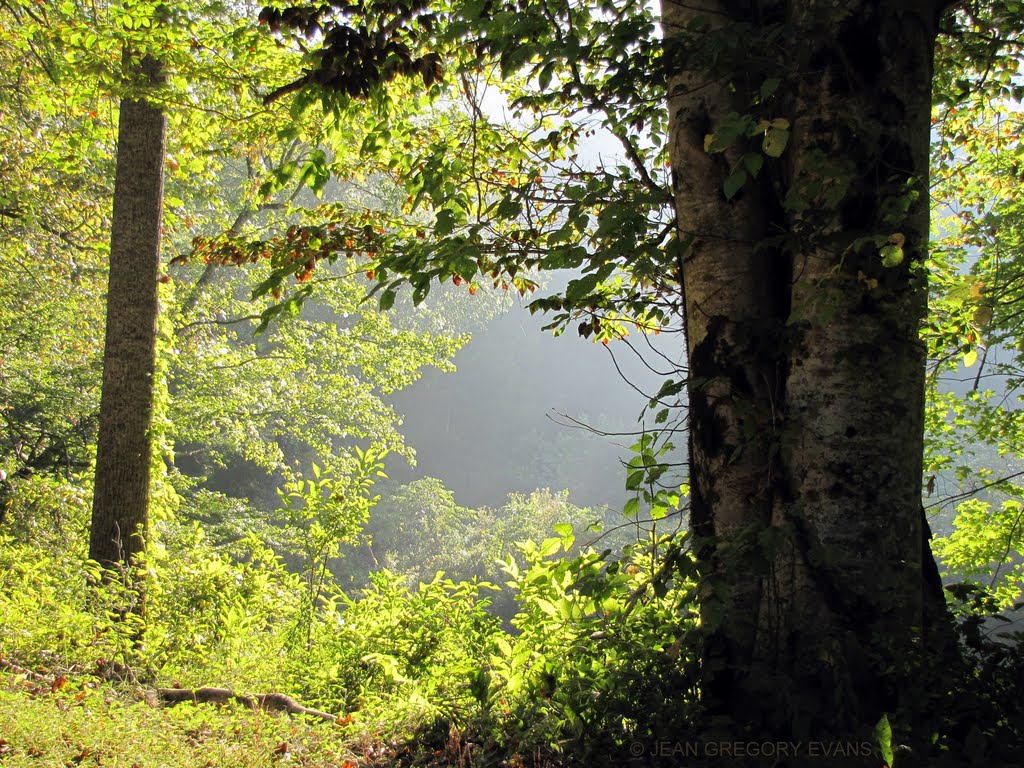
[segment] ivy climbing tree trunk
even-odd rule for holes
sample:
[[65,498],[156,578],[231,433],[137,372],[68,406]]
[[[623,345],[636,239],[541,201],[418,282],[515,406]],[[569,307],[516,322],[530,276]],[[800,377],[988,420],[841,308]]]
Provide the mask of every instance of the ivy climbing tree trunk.
[[670,154],[681,235],[686,248],[681,266],[689,360],[691,515],[701,574],[704,697],[714,721],[781,738],[863,737],[883,713],[896,711],[906,678],[896,674],[921,652],[926,609],[943,603],[927,540],[921,502],[925,353],[918,331],[926,310],[927,283],[923,268],[929,230],[928,173],[933,47],[942,1],[885,2],[878,0],[741,2],[708,0],[695,4],[663,0],[663,19],[669,70]]
[[[139,98],[123,98],[120,105],[117,158],[113,211],[101,403],[89,556],[107,567],[128,567],[143,549],[148,517],[156,333],[158,280],[162,214],[165,117],[162,110]],[[146,56],[134,68],[144,86],[157,86],[161,80],[160,63]]]

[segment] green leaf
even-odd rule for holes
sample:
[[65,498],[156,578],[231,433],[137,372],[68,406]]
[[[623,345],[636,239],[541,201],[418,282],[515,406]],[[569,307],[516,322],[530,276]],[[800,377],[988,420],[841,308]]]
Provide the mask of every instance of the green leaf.
[[893,760],[892,739],[892,734],[891,727],[886,714],[883,714],[874,729],[874,736],[879,748],[882,759],[886,765],[892,765]]
[[379,300],[379,308],[381,311],[385,311],[391,308],[395,301],[396,295],[396,291],[392,289],[386,289],[381,294]]
[[760,97],[762,101],[770,97],[777,89],[781,82],[781,80],[777,78],[767,78],[762,84],[760,91]]
[[540,552],[541,557],[548,557],[558,552],[561,546],[561,539],[552,537],[544,540],[541,545]]
[[733,112],[721,120],[715,127],[715,131],[705,136],[704,147],[706,152],[711,153],[722,152],[734,144],[740,137],[748,135],[756,123],[749,115],[743,115]]
[[904,260],[904,252],[900,246],[893,244],[887,244],[880,249],[880,253],[883,265],[890,268],[897,266]]
[[560,618],[560,613],[553,603],[544,599],[537,599],[537,606],[545,613],[554,618]]
[[538,80],[541,91],[546,91],[550,85],[555,67],[555,62],[548,62],[541,71]]
[[723,192],[727,200],[731,200],[735,196],[745,183],[748,177],[747,172],[742,169],[738,169],[731,174],[725,181],[723,185]]
[[625,487],[626,489],[631,491],[639,489],[643,482],[645,472],[641,469],[632,472],[628,474]]
[[770,127],[766,133],[762,143],[762,150],[766,156],[773,158],[779,158],[783,153],[788,143],[789,135],[789,130],[784,128],[774,127]]
[[521,215],[523,208],[522,203],[517,194],[511,192],[502,197],[495,210],[495,214],[498,218],[509,220],[514,219]]
[[456,217],[454,211],[450,209],[442,209],[437,213],[434,228],[434,234],[438,237],[444,237],[448,235],[455,229],[456,223]]
[[763,155],[752,153],[748,153],[742,157],[741,161],[743,166],[752,177],[756,177],[763,166]]

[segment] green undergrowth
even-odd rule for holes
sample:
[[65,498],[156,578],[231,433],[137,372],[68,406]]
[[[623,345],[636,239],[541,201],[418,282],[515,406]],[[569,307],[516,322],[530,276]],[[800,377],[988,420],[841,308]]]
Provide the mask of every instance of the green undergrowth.
[[[326,576],[315,583],[288,568],[267,541],[251,536],[215,542],[200,523],[160,519],[142,570],[145,604],[129,578],[103,579],[84,551],[87,495],[40,483],[15,506],[0,537],[0,766],[330,766],[337,768],[455,766],[510,768],[628,764],[634,748],[676,742],[700,724],[697,666],[700,639],[694,603],[693,562],[680,535],[655,538],[616,554],[576,548],[571,526],[560,524],[540,543],[523,542],[502,573],[517,608],[509,629],[487,609],[497,587],[483,582],[454,582],[441,574],[422,582],[383,570],[370,575],[367,586],[348,595]],[[936,682],[931,689],[948,692],[927,707],[937,765],[956,765],[963,754],[1001,756],[1016,749],[1023,732],[1017,700],[1024,658],[1019,645],[989,637],[985,617],[994,605],[977,603],[958,624],[965,668]],[[230,706],[156,703],[156,688],[197,688],[210,686],[245,694],[282,693],[335,720]],[[893,712],[894,729],[908,733],[908,718]]]
[[[39,481],[17,499],[0,534],[0,766],[226,766],[287,765],[356,768],[445,765],[508,768],[626,764],[634,749],[675,742],[700,726],[697,666],[700,633],[694,603],[694,566],[683,535],[653,538],[617,554],[577,548],[571,525],[560,524],[540,543],[523,542],[504,566],[503,579],[517,606],[509,629],[489,610],[494,584],[448,580],[442,573],[422,582],[384,570],[369,575],[367,587],[346,594],[327,576],[289,570],[268,541],[252,536],[215,541],[199,522],[158,519],[142,572],[104,580],[85,552],[88,495]],[[938,697],[887,718],[896,734],[926,727],[937,765],[961,765],[964,753],[1005,765],[1006,754],[1018,754],[1024,726],[1018,699],[1024,664],[1019,637],[993,635],[995,602],[982,591],[964,591],[958,639],[965,662],[954,669],[919,669],[913,674],[937,676],[929,687]],[[214,704],[158,706],[155,689],[209,687],[245,694],[284,694],[334,720]],[[930,714],[923,725],[911,722],[923,710]],[[146,601],[131,584],[142,582]]]
[[[667,537],[639,545],[617,558],[589,549],[578,551],[568,525],[541,543],[524,543],[503,574],[519,608],[510,632],[487,608],[496,586],[480,582],[453,582],[441,574],[420,583],[384,570],[371,575],[367,587],[348,595],[327,579],[312,592],[300,573],[290,572],[268,543],[252,536],[216,546],[199,523],[161,518],[142,570],[145,602],[128,577],[104,580],[85,554],[85,494],[76,503],[41,486],[38,498],[10,518],[0,546],[0,765],[246,766],[251,765],[553,765],[622,753],[635,741],[663,739],[687,722],[692,713],[695,622],[687,559],[677,539]],[[223,687],[242,694],[284,693],[307,707],[335,715],[336,721],[188,703],[169,708],[152,705],[155,688]],[[60,502],[61,519],[45,517]]]
[[61,688],[36,684],[18,675],[0,675],[0,763],[6,768],[26,766],[130,766],[134,768],[206,768],[210,766],[246,767],[280,765],[336,767],[364,762],[365,756],[356,751],[360,745],[338,729],[313,725],[275,715],[236,709],[221,709],[205,706],[181,705],[171,709],[156,709],[138,700],[131,692],[119,691],[113,685],[69,679]]

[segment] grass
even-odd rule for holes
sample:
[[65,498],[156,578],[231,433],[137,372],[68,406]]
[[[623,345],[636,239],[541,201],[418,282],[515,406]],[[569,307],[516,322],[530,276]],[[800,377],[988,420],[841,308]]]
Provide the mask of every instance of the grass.
[[[446,738],[419,743],[386,742],[351,717],[337,725],[304,718],[252,710],[239,706],[216,706],[186,703],[171,707],[155,707],[143,701],[142,690],[89,677],[70,679],[60,676],[50,679],[0,672],[0,767],[5,768],[31,768],[89,766],[136,768],[245,768],[293,766],[304,768],[382,768],[455,766],[459,768],[499,762],[494,755],[478,756],[454,729]],[[521,766],[523,761],[515,755],[501,765]]]
[[2,675],[0,693],[0,764],[5,768],[56,766],[124,766],[128,768],[210,768],[217,766],[240,768],[287,765],[336,768],[366,763],[365,757],[353,750],[354,738],[349,730],[242,708],[222,708],[188,704],[166,709],[150,707],[137,693],[94,681],[56,683],[46,686],[15,675]]

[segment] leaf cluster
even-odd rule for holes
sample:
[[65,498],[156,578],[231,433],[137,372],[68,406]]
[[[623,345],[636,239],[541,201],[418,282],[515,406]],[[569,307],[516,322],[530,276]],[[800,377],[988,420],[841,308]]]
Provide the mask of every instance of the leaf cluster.
[[426,88],[443,78],[440,55],[432,50],[417,56],[418,28],[429,34],[436,18],[425,2],[386,2],[337,2],[316,6],[267,6],[260,12],[259,23],[267,25],[273,33],[283,29],[319,42],[302,77],[273,91],[264,100],[268,103],[288,93],[310,85],[353,98],[368,96],[379,86],[401,76],[420,75]]

